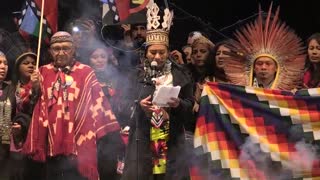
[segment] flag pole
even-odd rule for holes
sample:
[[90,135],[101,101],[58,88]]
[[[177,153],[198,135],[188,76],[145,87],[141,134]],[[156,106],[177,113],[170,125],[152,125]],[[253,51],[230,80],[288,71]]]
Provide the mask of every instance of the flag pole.
[[45,0],[42,0],[41,11],[40,19],[39,30],[38,46],[37,53],[36,65],[36,69],[38,69],[39,65],[40,55],[41,46],[42,34],[43,22],[44,6]]

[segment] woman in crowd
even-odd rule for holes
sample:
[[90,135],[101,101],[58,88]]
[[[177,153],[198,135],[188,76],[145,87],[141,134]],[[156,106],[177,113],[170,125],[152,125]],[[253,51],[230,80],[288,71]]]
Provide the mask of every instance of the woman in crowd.
[[[117,92],[115,90],[117,82],[117,79],[120,75],[115,64],[111,61],[112,59],[111,51],[104,46],[102,45],[99,45],[95,46],[90,55],[89,64],[94,70],[98,80],[103,90],[105,95],[108,97],[109,101],[115,101],[116,96],[115,96]],[[113,105],[115,103],[109,102]]]
[[123,74],[118,67],[117,59],[113,56],[112,51],[103,44],[97,43],[91,51],[90,55],[89,64],[94,70],[96,76],[100,84],[105,95],[108,99],[111,105],[113,111],[117,117],[117,119],[122,127],[127,126],[126,118],[124,117],[123,106],[126,104],[123,97],[124,93],[127,89],[127,85],[128,81],[126,77]]
[[[171,14],[168,8],[165,12],[170,19],[161,23],[159,21],[159,26],[155,26],[147,25],[147,31],[144,66],[143,68],[139,68],[132,76],[132,91],[130,93],[137,103],[134,109],[133,118],[130,122],[130,128],[128,149],[126,152],[125,166],[123,176],[123,180],[139,179],[140,180],[163,180],[182,179],[188,176],[187,162],[189,157],[186,154],[184,134],[184,124],[192,107],[193,102],[192,93],[192,83],[190,78],[183,68],[174,61],[170,59],[169,44],[169,31],[173,14]],[[166,102],[162,103],[158,103],[152,99],[158,95],[161,87],[169,88],[176,86],[181,86],[178,97],[172,97]],[[147,12],[153,12],[159,7],[155,4],[151,4]]]
[[214,61],[210,61],[208,62],[209,66],[208,71],[208,75],[206,79],[206,81],[223,83],[229,82],[228,81],[226,77],[224,69],[225,65],[225,59],[229,58],[231,53],[233,53],[231,49],[231,40],[225,40],[216,44],[213,50],[213,54],[215,55]]
[[[228,82],[224,70],[224,65],[225,67],[224,60],[230,56],[231,50],[231,41],[229,40],[222,41],[213,46],[213,43],[204,37],[199,37],[201,38],[196,39],[192,45],[192,52],[193,64],[194,68],[193,73],[195,84],[194,94],[195,102],[193,108],[193,115],[194,113],[193,123],[188,123],[189,125],[193,124],[195,126],[197,115],[199,110],[199,106],[201,95],[203,89],[203,85],[207,82],[215,82],[224,83]],[[194,127],[187,127],[188,131],[194,132]]]
[[15,115],[15,97],[14,92],[15,94],[14,86],[6,81],[8,70],[8,62],[6,57],[4,53],[0,51],[0,113],[0,169],[0,179],[14,179],[13,174],[13,170],[11,169],[15,169],[20,164],[15,164],[10,157],[10,151],[11,133],[11,129],[14,134],[16,128],[12,126],[12,120]]
[[[122,108],[125,100],[121,98],[122,94],[125,89],[125,80],[120,73],[116,67],[117,63],[113,60],[112,52],[106,47],[102,44],[96,44],[91,52],[89,62],[90,66],[93,68],[99,82],[105,95],[108,99],[111,105],[111,107],[117,118],[117,119],[123,130],[120,132],[125,134],[128,133],[129,128],[126,123],[127,118],[125,117],[125,113],[126,114]],[[125,148],[118,134],[114,134],[112,135],[108,135],[102,138],[98,143],[98,162],[100,177],[101,180],[109,179],[113,179],[115,180],[120,179],[122,171],[121,167],[123,162],[122,161],[125,152]],[[107,150],[107,144],[112,144],[112,149],[108,148]]]
[[[128,149],[125,164],[124,179],[127,180],[138,177],[143,180],[151,179],[155,180],[174,179],[181,179],[188,174],[186,166],[187,157],[185,154],[184,133],[183,126],[187,117],[188,112],[191,111],[192,101],[192,84],[187,73],[185,73],[182,67],[168,59],[169,55],[168,45],[164,42],[155,42],[155,44],[151,44],[146,47],[146,64],[157,61],[156,74],[149,73],[150,67],[146,65],[143,70],[139,71],[135,77],[136,82],[132,89],[136,89],[133,93],[139,101],[135,110],[133,121],[130,122],[130,129]],[[159,107],[153,104],[151,97],[161,86],[177,86],[181,86],[181,90],[178,98],[174,98],[168,103],[168,107]],[[143,79],[155,76],[153,85],[151,81]],[[138,136],[139,141],[135,140]]]
[[189,64],[192,63],[191,57],[192,49],[190,45],[186,45],[181,48],[185,56],[185,64]]
[[197,39],[196,38],[191,46],[192,48],[192,52],[191,56],[193,64],[192,63],[191,69],[191,73],[195,84],[194,85],[194,91],[195,103],[193,108],[193,112],[196,113],[198,112],[200,98],[203,87],[203,84],[207,81],[208,81],[206,77],[211,73],[209,72],[214,72],[214,67],[212,66],[214,61],[214,52],[213,54],[214,45],[210,40],[202,36]]
[[25,140],[35,104],[37,100],[38,96],[38,88],[40,87],[35,86],[32,82],[36,77],[34,73],[36,66],[36,54],[29,51],[23,52],[18,52],[13,72],[12,82],[16,89],[15,93],[16,103],[16,115],[14,119],[15,123],[13,124],[14,130],[16,136],[13,139],[13,143],[11,143],[10,150],[13,157],[16,162],[18,168],[16,169],[15,176],[21,177],[15,179],[21,179],[22,176],[25,179],[41,179],[44,177],[44,173],[43,168],[45,164],[36,162],[23,156],[21,152],[23,144]]
[[313,88],[320,87],[320,33],[314,33],[309,37],[307,41],[308,55],[306,62],[306,70],[304,74],[303,81],[304,88]]
[[36,54],[32,52],[23,52],[16,60],[14,70],[13,84],[16,86],[16,93],[15,93],[17,104],[17,113],[24,113],[30,116],[32,115],[34,105],[36,100],[37,94],[37,88],[39,87],[34,87],[33,88],[31,79],[32,75],[36,68]]

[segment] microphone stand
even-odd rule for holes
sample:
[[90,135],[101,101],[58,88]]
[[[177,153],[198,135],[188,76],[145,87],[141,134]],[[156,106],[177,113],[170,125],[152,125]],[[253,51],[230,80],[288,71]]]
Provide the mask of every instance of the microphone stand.
[[[135,118],[136,126],[135,130],[136,132],[136,140],[135,138],[136,144],[136,159],[137,157],[136,162],[137,160],[136,165],[136,172],[137,172],[136,176],[136,180],[139,180],[139,143],[141,140],[139,134],[139,118]],[[130,116],[130,120],[132,120],[136,112],[137,107],[140,99],[141,97],[142,91],[146,86],[146,84],[144,84],[143,87],[141,87],[139,91],[138,97],[135,101],[134,99],[134,106],[132,112]]]
[[[135,138],[136,144],[136,172],[137,172],[136,176],[136,180],[140,180],[139,175],[139,168],[140,170],[139,163],[139,159],[140,161],[139,154],[139,143],[141,140],[139,129],[140,127],[139,118],[135,118],[135,122],[136,126],[135,128],[136,134],[136,140]],[[150,78],[150,82],[144,78],[143,82],[142,80],[143,85],[140,89],[138,94],[138,98],[134,101],[134,106],[130,116],[130,120],[132,120],[133,119],[136,112],[137,106],[139,105],[139,101],[140,101],[143,89],[149,84],[153,84],[151,78],[152,80],[152,77],[147,78],[149,79]],[[139,81],[138,83],[140,83]]]

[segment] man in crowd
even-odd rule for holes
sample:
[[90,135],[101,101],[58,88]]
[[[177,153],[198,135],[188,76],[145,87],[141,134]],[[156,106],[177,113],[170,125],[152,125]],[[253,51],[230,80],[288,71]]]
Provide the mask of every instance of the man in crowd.
[[46,173],[49,180],[57,180],[86,179],[95,180],[99,179],[97,168],[97,155],[96,140],[109,133],[121,130],[111,110],[109,103],[105,97],[92,69],[88,66],[80,63],[74,58],[75,48],[72,36],[66,32],[60,31],[53,35],[50,42],[50,52],[53,58],[53,62],[40,68],[39,71],[38,81],[32,82],[40,86],[41,95],[35,107],[27,138],[23,152],[38,161],[46,161],[47,165],[47,169]]
[[233,51],[238,53],[232,53],[230,58],[226,59],[224,68],[228,79],[233,84],[265,88],[272,89],[289,90],[289,91],[300,88],[302,84],[302,78],[305,61],[305,54],[301,39],[288,26],[285,28],[278,28],[285,25],[282,23],[278,22],[278,18],[271,18],[268,16],[269,19],[265,19],[260,16],[254,23],[249,23],[243,28],[235,33],[236,38],[232,46]]
[[118,45],[120,47],[115,49],[114,53],[116,58],[118,59],[120,67],[123,68],[129,68],[135,67],[140,64],[141,64],[141,57],[142,49],[144,48],[141,48],[145,42],[146,38],[146,27],[145,23],[139,23],[137,24],[122,24],[121,27],[123,31],[123,38]]

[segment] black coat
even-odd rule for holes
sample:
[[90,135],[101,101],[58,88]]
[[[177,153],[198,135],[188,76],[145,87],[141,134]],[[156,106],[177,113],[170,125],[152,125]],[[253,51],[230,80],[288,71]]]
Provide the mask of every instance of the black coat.
[[[135,77],[138,77],[132,87],[132,94],[136,100],[136,109],[133,118],[129,123],[131,128],[130,129],[129,142],[126,155],[124,172],[122,178],[124,180],[148,180],[152,175],[152,170],[153,166],[152,161],[152,156],[150,146],[150,134],[151,122],[139,105],[140,100],[145,98],[150,95],[152,95],[155,89],[154,85],[150,83],[145,83],[142,76],[138,75],[142,73],[136,72]],[[169,112],[170,120],[167,163],[166,170],[165,179],[173,179],[178,180],[188,175],[187,161],[188,157],[185,157],[185,148],[184,125],[188,117],[187,116],[192,111],[193,97],[192,83],[188,74],[179,66],[173,63],[171,72],[173,77],[173,86],[181,85],[181,90],[178,97],[181,99],[180,104],[177,108],[171,108]]]

